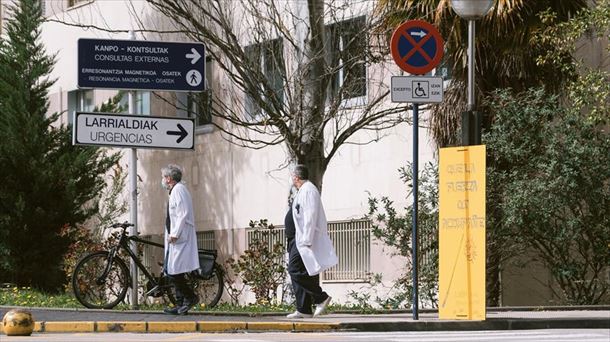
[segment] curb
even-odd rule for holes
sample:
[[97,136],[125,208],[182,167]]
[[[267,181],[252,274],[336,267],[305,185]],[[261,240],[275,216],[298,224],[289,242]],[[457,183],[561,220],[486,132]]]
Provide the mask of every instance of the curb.
[[[322,332],[335,331],[340,329],[341,323],[290,322],[245,322],[223,321],[190,321],[168,322],[164,321],[130,322],[92,321],[69,321],[63,322],[59,321],[45,322],[35,322],[33,333],[80,333],[113,332],[158,333],[201,332],[215,332],[219,333],[226,332],[249,331],[260,331]],[[3,328],[0,324],[0,333],[3,333]]]
[[372,332],[393,331],[466,331],[499,330],[518,330],[541,329],[610,329],[610,319],[604,318],[567,318],[545,319],[512,319],[488,319],[484,321],[432,321],[388,322],[362,322],[340,323],[339,330],[348,331]]
[[[158,321],[136,321],[130,322],[108,321],[50,321],[35,322],[34,333],[85,333],[108,332],[159,333],[201,332],[220,333],[248,331],[253,332],[273,331],[294,332],[320,332],[343,331],[375,332],[390,331],[458,331],[505,330],[550,329],[610,329],[610,320],[605,318],[589,318],[585,319],[573,318],[553,319],[488,319],[484,321],[416,321],[402,322],[398,321],[390,322],[327,322],[271,322],[199,321],[180,321],[176,322]],[[0,324],[0,333],[3,333],[3,328]]]

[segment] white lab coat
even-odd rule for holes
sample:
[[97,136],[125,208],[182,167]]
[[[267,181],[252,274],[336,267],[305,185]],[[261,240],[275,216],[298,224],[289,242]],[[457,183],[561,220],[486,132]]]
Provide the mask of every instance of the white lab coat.
[[292,211],[296,229],[295,240],[297,248],[309,275],[316,275],[338,263],[338,259],[327,231],[327,221],[321,200],[319,192],[315,185],[309,181],[305,181],[300,188],[292,204]]
[[199,269],[199,263],[197,241],[196,233],[194,223],[194,218],[192,201],[190,193],[182,183],[176,183],[172,189],[169,198],[169,213],[171,226],[169,235],[177,238],[176,242],[169,244],[167,229],[165,229],[165,254],[167,257],[167,274],[173,275],[190,272]]

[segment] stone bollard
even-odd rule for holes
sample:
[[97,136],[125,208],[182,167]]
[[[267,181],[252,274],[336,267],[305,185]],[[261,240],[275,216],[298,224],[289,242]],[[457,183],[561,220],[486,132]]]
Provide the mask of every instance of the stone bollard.
[[33,332],[34,326],[34,320],[32,315],[29,310],[21,309],[12,309],[5,314],[2,323],[3,327],[3,331],[6,335],[11,336],[29,336]]

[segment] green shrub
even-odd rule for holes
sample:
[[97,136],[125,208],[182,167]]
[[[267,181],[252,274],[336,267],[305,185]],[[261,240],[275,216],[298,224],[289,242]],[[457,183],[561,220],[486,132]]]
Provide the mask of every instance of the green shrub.
[[[274,228],[274,226],[269,224],[265,218],[258,221],[250,221],[249,227],[255,230],[248,249],[237,260],[231,259],[227,260],[227,268],[235,277],[239,277],[244,285],[248,285],[254,293],[257,304],[268,304],[273,302],[277,297],[278,291],[286,282],[286,274],[283,256],[285,250],[282,242],[271,243],[270,237],[278,233]],[[241,294],[243,290],[236,289],[232,284],[228,294]],[[234,279],[228,279],[228,284],[235,283]]]

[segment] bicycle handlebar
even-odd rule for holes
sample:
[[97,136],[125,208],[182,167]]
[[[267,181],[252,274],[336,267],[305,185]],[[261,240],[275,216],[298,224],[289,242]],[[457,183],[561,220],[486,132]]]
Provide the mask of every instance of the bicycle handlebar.
[[122,227],[120,228],[126,229],[126,228],[134,226],[134,224],[133,223],[129,223],[126,221],[122,223],[116,223],[110,226],[112,228],[117,228]]

